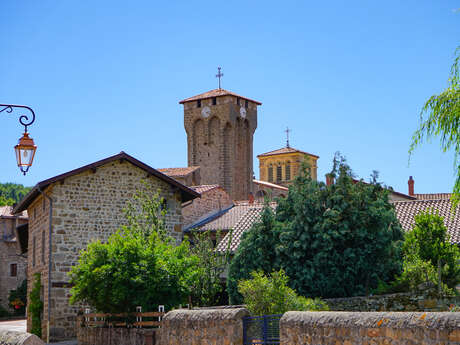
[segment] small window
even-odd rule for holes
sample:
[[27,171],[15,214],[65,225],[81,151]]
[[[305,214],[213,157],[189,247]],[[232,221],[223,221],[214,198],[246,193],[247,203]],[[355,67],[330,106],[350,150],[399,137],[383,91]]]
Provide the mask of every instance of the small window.
[[42,264],[46,263],[45,262],[45,231],[42,231],[42,238],[41,251],[41,255],[42,253],[41,258]]
[[248,100],[245,100],[245,108],[248,108]]
[[201,108],[201,100],[197,100],[197,107],[200,108]]
[[12,277],[16,277],[17,275],[17,264],[15,263],[11,264],[10,265],[10,276]]
[[218,98],[214,97],[212,99],[212,105],[216,105],[217,103],[217,99]]
[[282,169],[281,164],[278,164],[277,169],[277,182],[283,181],[282,180]]
[[285,179],[288,181],[292,180],[291,179],[291,175],[290,162],[287,162],[286,166],[285,167]]
[[36,263],[36,238],[34,235],[33,240],[32,257],[32,266],[35,267]]
[[237,105],[240,106],[240,102],[241,104],[240,99],[240,98],[237,98]]
[[273,182],[273,167],[270,163],[270,166],[268,168],[268,180],[269,182]]

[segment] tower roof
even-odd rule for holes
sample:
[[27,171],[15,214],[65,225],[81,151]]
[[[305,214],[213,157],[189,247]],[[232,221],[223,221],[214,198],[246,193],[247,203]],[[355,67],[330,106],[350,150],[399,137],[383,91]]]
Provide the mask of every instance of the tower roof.
[[286,147],[279,149],[275,150],[260,154],[256,157],[263,157],[268,156],[285,154],[292,153],[300,153],[304,154],[317,158],[319,158],[319,156],[302,151],[291,147]]
[[184,99],[178,103],[182,104],[193,101],[223,96],[228,96],[228,95],[236,97],[256,103],[257,105],[261,105],[262,103],[252,99],[245,97],[239,95],[230,91],[228,91],[224,89],[216,89],[188,98]]

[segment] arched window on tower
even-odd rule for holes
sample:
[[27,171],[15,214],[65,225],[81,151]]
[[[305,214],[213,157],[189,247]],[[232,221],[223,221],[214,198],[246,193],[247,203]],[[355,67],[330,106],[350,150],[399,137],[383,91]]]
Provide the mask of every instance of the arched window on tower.
[[271,163],[268,168],[268,180],[269,182],[273,182],[273,166]]
[[281,182],[282,180],[282,167],[280,163],[278,163],[277,168],[277,182]]
[[290,163],[288,160],[285,167],[285,177],[286,181],[290,181],[291,179],[291,168]]

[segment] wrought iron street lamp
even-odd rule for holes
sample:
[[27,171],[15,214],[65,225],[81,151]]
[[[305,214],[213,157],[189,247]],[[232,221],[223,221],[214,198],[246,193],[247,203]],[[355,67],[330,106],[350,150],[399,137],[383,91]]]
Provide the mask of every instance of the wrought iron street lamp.
[[30,120],[28,115],[20,114],[19,121],[24,127],[24,133],[22,137],[18,140],[18,144],[14,147],[16,155],[17,164],[23,174],[26,175],[27,172],[32,165],[35,154],[37,147],[34,143],[33,139],[29,137],[27,129],[35,120],[35,113],[30,107],[22,105],[4,104],[0,104],[0,113],[5,111],[8,113],[12,113],[14,109],[24,109],[28,111],[31,115]]

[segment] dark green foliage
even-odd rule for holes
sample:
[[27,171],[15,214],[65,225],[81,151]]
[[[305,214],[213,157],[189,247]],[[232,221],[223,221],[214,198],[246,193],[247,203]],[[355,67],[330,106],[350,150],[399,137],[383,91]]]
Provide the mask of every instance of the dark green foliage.
[[30,191],[31,187],[25,187],[21,184],[7,183],[0,183],[0,206],[4,206],[8,205],[10,206],[18,202]]
[[1,306],[0,307],[0,318],[9,317],[10,315],[11,314],[7,311],[9,310],[7,310]]
[[308,299],[302,296],[298,296],[294,290],[287,285],[289,279],[282,270],[266,275],[260,271],[251,273],[251,279],[245,280],[241,280],[238,284],[238,290],[243,297],[243,301],[250,313],[254,316],[277,314],[281,314],[290,311],[315,311],[328,310],[327,304],[318,298],[314,299]]
[[234,282],[248,278],[251,270],[261,270],[266,273],[283,268],[290,279],[289,285],[302,296],[341,297],[367,294],[371,288],[376,288],[379,280],[389,282],[401,269],[401,246],[403,235],[393,207],[388,200],[388,192],[377,182],[375,173],[370,184],[353,181],[350,169],[343,158],[337,155],[334,161],[334,168],[331,174],[337,181],[329,187],[321,182],[314,181],[305,173],[298,176],[290,187],[287,198],[279,200],[275,218],[255,225],[242,240],[240,247],[230,265],[229,293],[232,303],[242,301],[234,287]]
[[9,305],[10,307],[13,311],[14,315],[25,315],[27,299],[27,279],[24,279],[20,286],[16,289],[10,291],[8,301],[9,299]]
[[174,240],[166,236],[164,201],[158,194],[146,189],[138,192],[134,199],[135,203],[128,206],[126,213],[128,224],[108,239],[107,243],[93,242],[81,254],[78,265],[73,268],[70,274],[73,285],[71,303],[80,302],[87,303],[100,312],[114,313],[131,312],[135,311],[136,306],[142,306],[145,311],[155,311],[160,304],[164,305],[169,309],[188,302],[188,297],[191,293],[191,287],[196,285],[198,274],[197,264],[198,260],[196,256],[190,254],[187,242],[183,242],[180,246],[174,246]]
[[29,312],[31,316],[32,324],[30,333],[34,334],[41,338],[42,332],[41,322],[43,310],[43,303],[40,296],[41,288],[42,288],[41,283],[41,277],[40,273],[36,273],[33,277],[34,277],[33,285],[32,289],[30,293],[30,299]]

